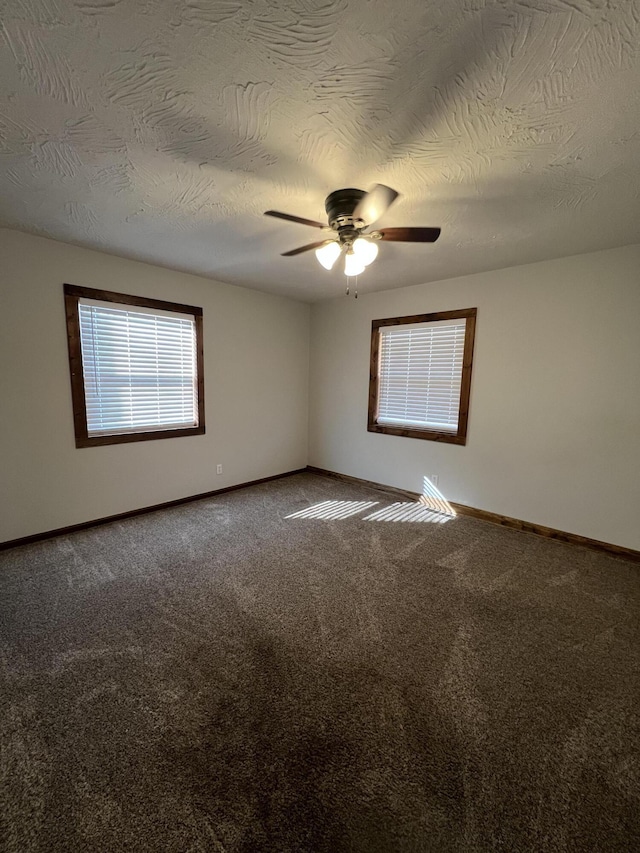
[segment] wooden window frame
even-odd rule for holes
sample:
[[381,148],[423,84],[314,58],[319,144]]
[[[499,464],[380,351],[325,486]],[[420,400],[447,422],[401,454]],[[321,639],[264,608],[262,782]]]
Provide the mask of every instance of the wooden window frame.
[[[470,308],[451,311],[382,319],[372,321],[370,370],[368,414],[368,431],[378,433],[462,445],[466,444],[468,424],[474,342],[477,308]],[[456,433],[410,427],[394,426],[377,423],[380,334],[381,327],[410,324],[427,323],[455,319],[466,319],[458,426]]]
[[[64,287],[68,348],[76,447],[80,448],[205,434],[203,333],[202,308],[115,292],[77,286],[65,283]],[[192,315],[195,320],[196,345],[198,426],[174,428],[95,436],[88,435],[80,329],[79,302],[81,298],[89,299]]]

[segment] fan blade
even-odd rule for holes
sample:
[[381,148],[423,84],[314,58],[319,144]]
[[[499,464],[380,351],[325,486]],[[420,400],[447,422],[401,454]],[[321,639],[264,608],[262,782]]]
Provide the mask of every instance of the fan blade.
[[324,241],[315,242],[310,244],[308,244],[290,251],[281,254],[285,257],[298,255],[298,254],[318,248],[322,246],[326,243],[331,241],[322,240]]
[[398,193],[390,187],[381,184],[377,184],[360,200],[355,209],[353,215],[354,219],[359,219],[364,221],[369,226],[378,220],[398,197]]
[[378,230],[382,240],[412,242],[426,242],[431,243],[436,241],[440,235],[442,229],[433,227],[392,227]]
[[288,214],[272,210],[264,211],[264,215],[266,215],[309,226],[319,228],[325,228],[329,227],[325,224]]

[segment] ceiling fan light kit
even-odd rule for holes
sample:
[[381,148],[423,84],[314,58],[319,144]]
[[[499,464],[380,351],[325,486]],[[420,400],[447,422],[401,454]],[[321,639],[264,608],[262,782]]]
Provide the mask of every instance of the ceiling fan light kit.
[[361,236],[356,239],[353,244],[353,252],[361,261],[366,266],[370,265],[376,258],[378,254],[378,244],[371,239]]
[[350,277],[360,275],[365,269],[365,265],[351,249],[346,254],[345,259],[344,274]]
[[344,272],[347,276],[360,275],[378,256],[378,240],[410,242],[435,242],[440,234],[440,228],[400,227],[371,231],[366,230],[385,213],[398,196],[398,192],[387,186],[377,183],[368,193],[359,189],[347,188],[334,191],[324,200],[329,225],[273,210],[265,211],[266,215],[337,233],[335,239],[319,241],[285,252],[282,256],[293,256],[313,249],[320,264],[327,270],[331,270],[340,256],[345,255]]
[[329,241],[315,250],[316,257],[321,265],[327,270],[331,270],[338,258],[342,254],[342,249],[338,241]]

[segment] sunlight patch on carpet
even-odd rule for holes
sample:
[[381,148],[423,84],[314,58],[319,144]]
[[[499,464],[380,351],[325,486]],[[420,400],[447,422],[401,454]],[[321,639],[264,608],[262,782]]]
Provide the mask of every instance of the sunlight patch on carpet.
[[365,517],[364,521],[409,522],[426,522],[442,524],[452,520],[452,516],[433,509],[420,503],[410,502],[399,502],[377,511]]
[[347,518],[369,509],[377,504],[377,501],[343,501],[332,500],[322,502],[300,511],[290,514],[284,518],[308,518],[328,520],[338,520]]

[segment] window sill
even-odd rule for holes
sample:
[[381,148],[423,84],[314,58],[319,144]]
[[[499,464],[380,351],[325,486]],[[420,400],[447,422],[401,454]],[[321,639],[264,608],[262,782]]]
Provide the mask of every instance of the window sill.
[[185,436],[201,435],[205,433],[205,427],[203,426],[183,428],[151,431],[94,436],[90,437],[86,436],[76,436],[76,447],[81,448],[151,440],[158,439],[173,438]]
[[368,431],[378,433],[390,435],[449,443],[459,445],[466,445],[466,436],[445,432],[418,429],[407,427],[384,425],[373,422],[368,422]]

